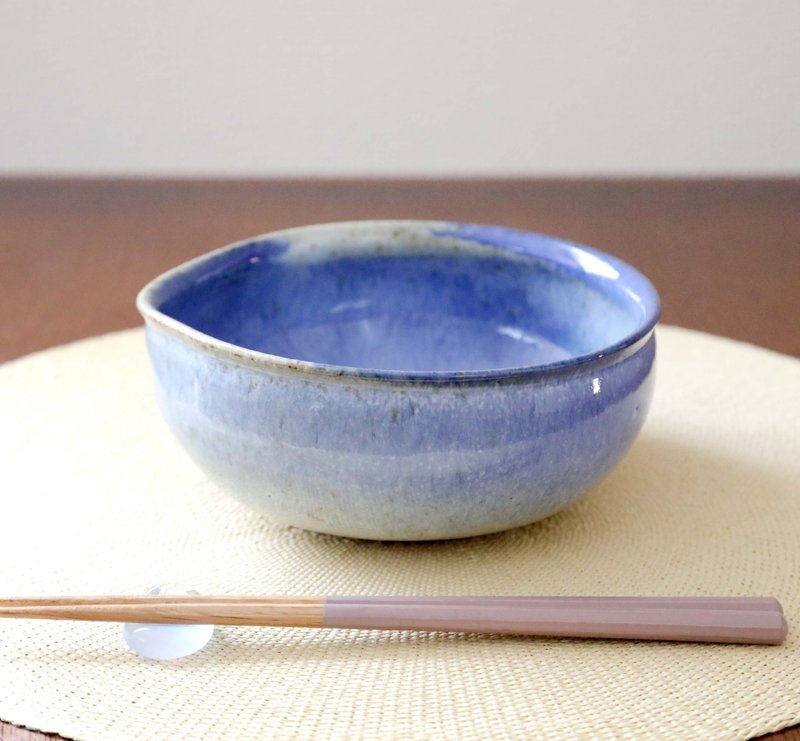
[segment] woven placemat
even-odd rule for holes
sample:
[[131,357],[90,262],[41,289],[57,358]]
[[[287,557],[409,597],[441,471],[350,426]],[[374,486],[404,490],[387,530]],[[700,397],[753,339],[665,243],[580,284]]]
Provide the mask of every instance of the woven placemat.
[[135,329],[40,353],[0,367],[2,517],[0,521],[0,591],[4,596],[140,592],[155,580],[179,580],[207,593],[300,594],[352,593],[399,594],[776,595],[786,610],[791,636],[782,647],[588,641],[402,632],[317,631],[300,629],[218,628],[206,650],[176,662],[150,662],[127,651],[117,625],[31,621],[0,621],[0,719],[81,739],[278,739],[301,738],[382,739],[745,738],[800,722],[800,455],[800,361],[723,339],[661,326],[656,400],[644,431],[622,465],[580,503],[540,523],[494,536],[432,544],[360,542],[280,527],[223,495],[208,483],[171,438],[154,404],[142,333]]

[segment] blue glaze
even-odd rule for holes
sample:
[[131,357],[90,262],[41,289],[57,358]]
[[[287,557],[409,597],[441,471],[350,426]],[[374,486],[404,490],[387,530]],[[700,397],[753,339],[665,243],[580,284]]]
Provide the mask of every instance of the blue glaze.
[[160,405],[170,426],[191,456],[225,489],[282,522],[318,531],[364,538],[414,540],[468,536],[500,530],[537,520],[570,504],[607,473],[623,455],[644,421],[652,392],[658,298],[650,283],[632,268],[601,253],[544,236],[491,227],[423,222],[363,222],[294,229],[224,248],[165,274],[142,290],[137,303],[144,316]]

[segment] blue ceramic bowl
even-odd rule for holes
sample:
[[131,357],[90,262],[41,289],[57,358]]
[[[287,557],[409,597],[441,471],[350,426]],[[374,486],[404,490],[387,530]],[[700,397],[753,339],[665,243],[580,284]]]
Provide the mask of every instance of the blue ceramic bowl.
[[167,272],[144,288],[136,302],[147,324],[147,340],[161,408],[173,432],[198,465],[224,489],[278,521],[316,531],[369,539],[419,540],[474,536],[522,525],[554,513],[578,499],[618,462],[642,426],[651,398],[659,299],[651,283],[632,267],[603,253],[547,236],[496,227],[437,222],[390,221],[331,224],[280,231],[228,246]]

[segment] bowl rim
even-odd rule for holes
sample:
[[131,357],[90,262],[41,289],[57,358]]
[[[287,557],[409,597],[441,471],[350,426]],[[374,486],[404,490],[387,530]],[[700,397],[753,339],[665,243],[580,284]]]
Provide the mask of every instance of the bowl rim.
[[[166,332],[203,351],[235,363],[275,372],[316,375],[355,380],[412,383],[450,383],[513,380],[561,373],[632,355],[649,340],[660,317],[660,298],[655,288],[646,276],[623,260],[591,247],[543,233],[504,227],[462,222],[423,220],[358,220],[320,223],[274,231],[243,239],[205,253],[164,272],[146,284],[136,296],[136,307],[148,325]],[[619,278],[636,285],[638,292],[626,291],[644,307],[644,315],[636,329],[615,343],[595,351],[544,364],[503,368],[457,371],[413,371],[344,366],[291,358],[246,348],[204,333],[160,311],[156,306],[156,299],[169,288],[210,262],[267,241],[280,242],[318,231],[343,230],[367,230],[376,228],[427,230],[432,238],[453,237],[466,244],[548,260],[554,259],[541,254],[541,247],[575,257],[587,257],[593,263],[614,271]],[[531,241],[535,241],[537,251],[529,251]]]

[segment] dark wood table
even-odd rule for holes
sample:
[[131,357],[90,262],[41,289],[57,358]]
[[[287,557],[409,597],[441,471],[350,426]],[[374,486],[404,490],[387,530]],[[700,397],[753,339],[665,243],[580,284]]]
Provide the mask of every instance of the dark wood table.
[[[269,230],[324,221],[372,218],[431,218],[501,224],[551,233],[616,254],[644,271],[659,289],[663,304],[663,321],[754,343],[800,357],[800,179],[768,180],[291,180],[239,181],[36,179],[0,179],[0,361],[73,340],[140,324],[133,302],[139,288],[162,270],[217,246]],[[0,723],[0,741],[53,738]],[[796,726],[772,737],[800,741],[800,730]]]

